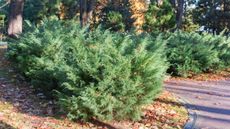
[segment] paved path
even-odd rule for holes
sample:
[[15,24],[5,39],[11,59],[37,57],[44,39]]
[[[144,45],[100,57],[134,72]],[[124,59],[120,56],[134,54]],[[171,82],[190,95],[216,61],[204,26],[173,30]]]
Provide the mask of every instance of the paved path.
[[183,99],[188,100],[190,108],[197,113],[197,119],[195,124],[194,129],[230,129],[230,79],[226,79],[228,80],[218,81],[199,82],[197,81],[176,81],[174,80],[166,82],[165,86],[167,90],[175,93]]

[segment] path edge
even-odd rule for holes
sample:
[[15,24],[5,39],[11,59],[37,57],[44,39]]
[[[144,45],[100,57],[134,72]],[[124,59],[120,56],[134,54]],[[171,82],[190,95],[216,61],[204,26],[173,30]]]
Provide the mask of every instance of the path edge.
[[187,100],[183,98],[180,97],[180,96],[173,93],[172,94],[177,97],[179,102],[185,106],[188,112],[189,117],[188,120],[184,126],[184,129],[194,129],[196,121],[198,116],[196,112],[193,110],[192,111],[192,107],[190,105],[191,103]]

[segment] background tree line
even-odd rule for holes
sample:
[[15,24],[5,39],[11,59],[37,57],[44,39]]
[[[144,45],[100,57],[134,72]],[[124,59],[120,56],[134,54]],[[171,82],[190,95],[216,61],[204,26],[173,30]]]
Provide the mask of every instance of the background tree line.
[[226,29],[226,33],[230,32],[227,30],[230,26],[230,0],[181,0],[38,0],[1,0],[2,5],[8,1],[9,5],[1,8],[1,13],[7,15],[8,27],[8,35],[15,35],[22,32],[22,27],[23,19],[29,20],[33,23],[37,24],[45,18],[57,17],[59,19],[64,20],[75,19],[77,23],[79,19],[82,26],[89,24],[93,27],[99,25],[101,25],[106,28],[116,31],[120,31],[135,30],[141,32],[145,31],[149,32],[164,31],[173,31],[177,29],[181,29],[187,31],[192,31],[202,29],[200,30],[218,34],[224,29]]

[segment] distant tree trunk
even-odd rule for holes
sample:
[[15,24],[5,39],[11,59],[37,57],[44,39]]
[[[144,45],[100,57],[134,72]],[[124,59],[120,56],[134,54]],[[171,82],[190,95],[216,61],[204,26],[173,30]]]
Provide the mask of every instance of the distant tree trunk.
[[170,0],[171,5],[175,8],[176,6],[176,0]]
[[18,34],[22,33],[23,18],[22,16],[23,14],[24,0],[11,0],[10,3],[9,17],[8,28],[8,35],[12,37],[17,37],[18,35]]
[[184,8],[184,0],[178,0],[177,4],[178,2],[177,9],[176,19],[177,25],[177,29],[181,29],[183,20]]
[[163,0],[157,0],[157,5],[159,6],[163,5]]
[[118,0],[110,0],[111,4],[112,6],[113,4],[114,10],[115,8],[116,12],[119,7],[120,1]]
[[96,1],[94,0],[80,0],[80,22],[82,27],[88,24],[90,20],[92,17],[93,12]]
[[87,25],[87,0],[80,0],[80,20],[81,26],[85,26],[86,23]]

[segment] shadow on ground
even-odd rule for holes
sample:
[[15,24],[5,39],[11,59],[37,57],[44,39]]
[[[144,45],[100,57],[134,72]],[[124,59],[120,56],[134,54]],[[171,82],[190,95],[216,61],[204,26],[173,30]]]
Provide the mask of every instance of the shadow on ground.
[[[230,90],[230,79],[226,78],[225,80],[215,81],[199,81],[177,80],[172,80],[165,83],[165,88],[169,91],[174,93],[178,95],[189,102],[188,107],[189,107],[197,113],[198,117],[195,126],[197,128],[207,128],[220,129],[224,129],[229,126],[230,126],[230,94],[229,96]],[[166,102],[164,103],[168,103],[170,102]]]

